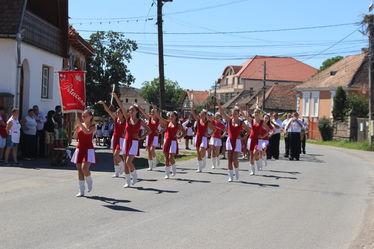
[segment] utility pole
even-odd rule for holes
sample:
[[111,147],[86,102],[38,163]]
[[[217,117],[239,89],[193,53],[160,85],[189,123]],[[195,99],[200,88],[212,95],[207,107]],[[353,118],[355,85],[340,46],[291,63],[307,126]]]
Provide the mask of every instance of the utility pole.
[[372,15],[366,15],[363,23],[367,23],[368,27],[367,31],[369,35],[369,55],[368,53],[369,60],[369,91],[369,127],[368,138],[370,146],[372,147],[374,143],[373,144],[374,126],[374,66],[373,68],[374,56],[374,16]]
[[216,113],[217,99],[217,81],[215,81],[214,90],[214,113]]
[[264,70],[263,85],[263,95],[262,108],[265,113],[265,104],[266,88],[266,61],[264,61],[264,67],[263,72]]
[[157,15],[158,35],[158,41],[159,67],[159,75],[160,93],[159,98],[160,96],[160,108],[161,110],[165,110],[165,85],[164,64],[164,55],[163,46],[164,48],[163,41],[163,21],[162,12],[163,2],[172,2],[172,0],[157,0]]

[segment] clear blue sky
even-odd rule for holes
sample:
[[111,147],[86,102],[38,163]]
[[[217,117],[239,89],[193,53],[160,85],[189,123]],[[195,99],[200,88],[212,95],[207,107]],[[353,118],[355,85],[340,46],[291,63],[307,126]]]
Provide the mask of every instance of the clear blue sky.
[[[165,55],[177,56],[183,58],[165,57],[165,77],[177,81],[185,89],[204,90],[209,89],[227,65],[238,65],[255,55],[282,56],[291,56],[317,68],[321,65],[322,61],[333,56],[340,55],[344,56],[360,52],[360,48],[367,47],[367,37],[358,32],[359,25],[346,25],[327,28],[307,29],[294,31],[241,33],[229,34],[164,34]],[[280,29],[354,23],[359,22],[363,19],[363,14],[367,13],[370,0],[315,0],[311,1],[293,0],[257,0],[175,0],[164,5],[164,31],[174,33],[194,33],[198,32],[272,30]],[[155,23],[156,5],[151,6],[153,0],[69,0],[69,11],[70,21],[77,30],[109,30],[129,32],[158,32]],[[133,53],[133,59],[129,65],[131,72],[136,77],[135,87],[140,87],[142,82],[158,77],[158,57],[149,53],[157,53],[157,34],[126,34],[127,38],[137,41],[139,45],[138,51]],[[89,38],[90,32],[79,31],[84,38]],[[106,18],[123,18],[118,20],[110,20]],[[148,17],[154,20],[145,21]]]

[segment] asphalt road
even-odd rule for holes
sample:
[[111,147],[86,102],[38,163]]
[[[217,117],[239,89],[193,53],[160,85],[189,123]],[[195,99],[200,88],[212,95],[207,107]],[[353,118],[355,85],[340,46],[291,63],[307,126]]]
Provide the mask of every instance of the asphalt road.
[[[123,178],[112,179],[110,169],[110,156],[100,153],[101,163],[95,166],[93,171],[94,191],[85,198],[74,197],[78,190],[76,176],[73,167],[56,169],[39,166],[37,161],[33,167],[18,168],[14,167],[0,167],[0,248],[10,249],[17,248],[37,249],[70,248],[175,248],[180,249],[187,248],[306,249],[341,249],[348,248],[361,232],[372,190],[373,174],[373,153],[343,150],[321,146],[309,145],[308,152],[299,162],[286,160],[270,161],[267,169],[254,176],[249,176],[248,162],[240,162],[241,173],[240,182],[227,183],[227,171],[223,169],[207,169],[205,173],[195,174],[195,160],[178,163],[178,173],[175,179],[163,180],[163,166],[150,173],[143,168],[137,172],[142,180],[130,189],[122,189]],[[220,166],[225,166],[226,161],[222,161]]]

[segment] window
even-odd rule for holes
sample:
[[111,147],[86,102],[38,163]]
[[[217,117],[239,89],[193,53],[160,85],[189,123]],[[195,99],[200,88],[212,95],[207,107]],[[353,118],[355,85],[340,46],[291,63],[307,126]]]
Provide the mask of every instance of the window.
[[316,92],[312,92],[312,106],[311,115],[314,117],[318,117],[319,107],[319,94],[320,92],[318,91],[314,91]]
[[332,114],[334,103],[334,99],[336,92],[337,91],[331,91],[330,94],[331,98],[330,96],[330,110],[331,116],[332,118]]
[[228,86],[228,78],[226,78],[226,86]]
[[43,64],[42,71],[42,76],[41,93],[41,98],[43,98],[48,99],[49,97],[50,79],[50,68],[48,66],[44,66]]
[[305,116],[309,116],[309,112],[310,104],[309,105],[310,97],[310,92],[303,92],[303,96],[302,103],[303,108],[302,112],[303,111],[302,115]]
[[137,103],[137,99],[135,99],[135,103]]
[[128,99],[126,98],[125,102],[128,103]]

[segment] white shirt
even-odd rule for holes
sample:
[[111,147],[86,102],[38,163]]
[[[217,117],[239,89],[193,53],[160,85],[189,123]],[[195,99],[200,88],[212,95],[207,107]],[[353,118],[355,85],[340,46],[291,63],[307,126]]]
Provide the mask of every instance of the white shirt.
[[12,126],[9,132],[9,134],[11,137],[11,141],[14,143],[19,143],[20,139],[20,133],[21,125],[18,120],[14,119],[12,118],[14,117],[10,117],[10,119],[6,122],[8,123],[12,122]]
[[186,135],[189,136],[194,136],[194,133],[192,127],[187,127],[187,125],[190,121],[189,120],[185,121],[182,125],[183,127],[186,131]]
[[[291,118],[287,124],[287,127],[289,123],[291,123],[288,129],[286,130],[289,132],[301,132],[302,127],[304,127],[304,124],[302,120],[301,119],[297,119],[297,121],[295,122],[292,121],[295,119]],[[301,125],[301,128],[297,123],[298,121]]]
[[281,128],[278,128],[274,127],[274,134],[278,134],[281,133],[281,129],[283,126],[283,124],[281,120],[278,119],[274,120],[273,118],[272,122],[279,126]]
[[37,123],[35,119],[35,118],[28,116],[26,116],[25,119],[26,121],[24,127],[23,132],[28,135],[36,135]]
[[282,128],[285,129],[288,123],[288,121],[291,119],[285,119],[282,123]]
[[39,131],[43,130],[44,126],[45,121],[46,123],[46,118],[44,116],[40,111],[39,113],[35,118],[36,122],[37,120],[37,125],[36,127],[38,131]]

